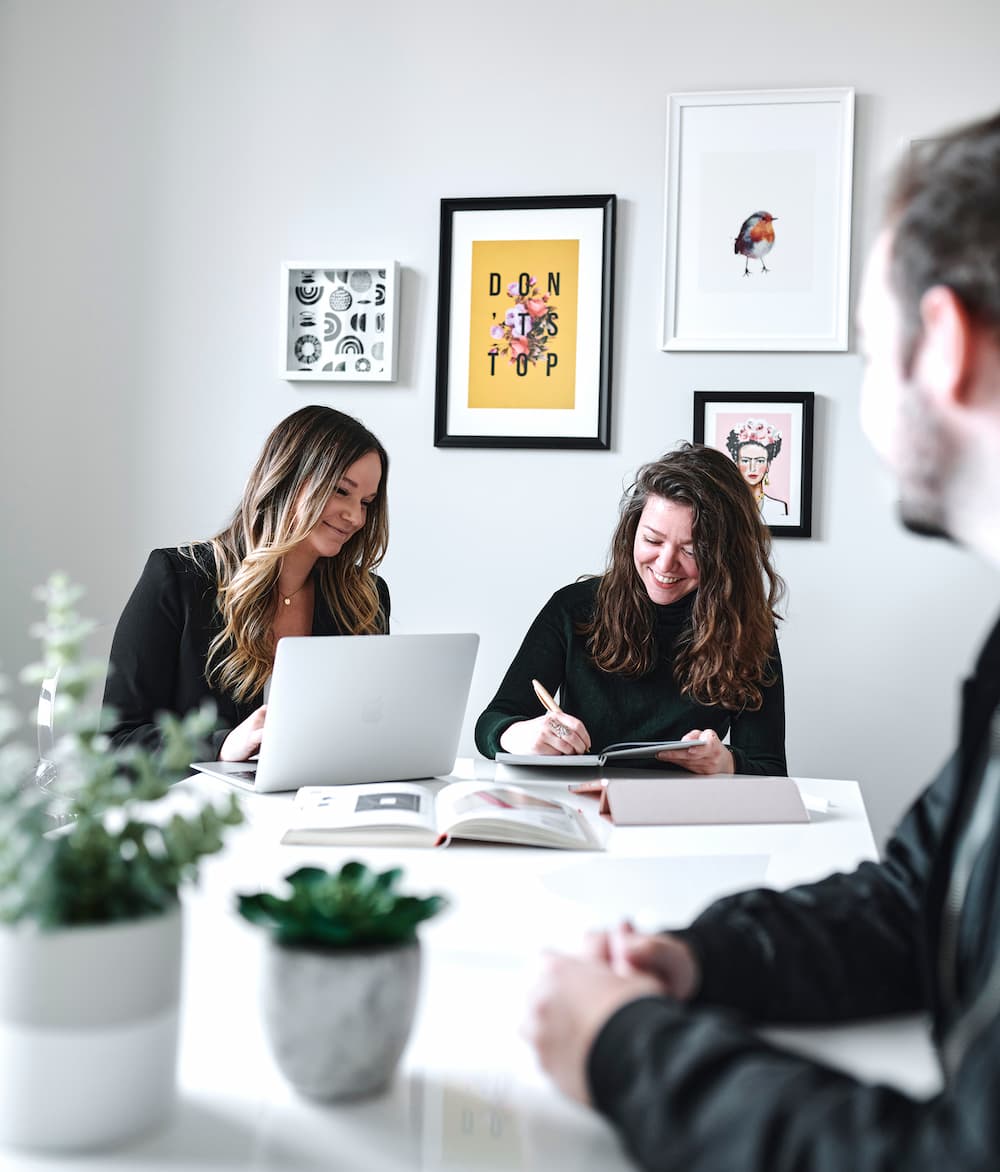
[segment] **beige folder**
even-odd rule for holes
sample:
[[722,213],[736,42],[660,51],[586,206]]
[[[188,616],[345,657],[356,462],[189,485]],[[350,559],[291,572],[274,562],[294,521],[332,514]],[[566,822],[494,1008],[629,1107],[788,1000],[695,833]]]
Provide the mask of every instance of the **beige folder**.
[[604,785],[601,800],[601,812],[608,814],[615,825],[627,826],[648,825],[690,825],[809,822],[809,817],[795,782],[787,777],[736,775],[702,776],[651,776],[609,779]]

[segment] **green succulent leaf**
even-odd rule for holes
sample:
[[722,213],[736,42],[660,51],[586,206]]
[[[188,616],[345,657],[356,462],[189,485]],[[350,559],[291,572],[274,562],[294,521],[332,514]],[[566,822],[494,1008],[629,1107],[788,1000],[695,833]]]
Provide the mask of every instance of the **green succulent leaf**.
[[237,901],[238,913],[250,922],[269,930],[279,943],[331,948],[343,948],[400,943],[414,939],[419,924],[442,911],[448,905],[443,896],[418,897],[399,894],[395,889],[403,874],[399,867],[376,874],[360,861],[349,861],[335,873],[314,867],[303,867],[284,877],[291,894],[282,896],[267,892],[239,895]]

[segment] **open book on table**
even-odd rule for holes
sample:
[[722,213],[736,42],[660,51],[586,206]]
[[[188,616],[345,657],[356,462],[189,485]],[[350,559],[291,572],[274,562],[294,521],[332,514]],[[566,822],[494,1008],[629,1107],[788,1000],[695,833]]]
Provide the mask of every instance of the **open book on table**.
[[615,743],[596,753],[584,754],[569,754],[537,755],[497,752],[495,759],[499,764],[511,765],[592,767],[640,759],[653,759],[661,752],[671,750],[686,750],[694,746],[706,743],[703,739],[681,740]]
[[436,792],[431,787],[403,782],[325,787],[303,787],[297,791],[289,825],[281,841],[286,844],[363,844],[413,846],[442,845],[452,838],[582,850],[604,850],[600,835],[575,805],[535,795],[519,787],[471,781],[447,784]]

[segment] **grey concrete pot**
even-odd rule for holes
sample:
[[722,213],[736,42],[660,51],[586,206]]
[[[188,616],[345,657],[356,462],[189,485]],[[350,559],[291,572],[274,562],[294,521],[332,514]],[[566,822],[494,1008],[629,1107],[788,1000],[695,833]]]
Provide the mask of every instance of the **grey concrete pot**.
[[355,1098],[376,1093],[388,1084],[408,1040],[418,995],[421,960],[419,940],[404,945],[351,949],[330,949],[284,946],[269,938],[266,948],[262,988],[263,1016],[272,1052],[282,1073],[302,1095],[321,1100]]

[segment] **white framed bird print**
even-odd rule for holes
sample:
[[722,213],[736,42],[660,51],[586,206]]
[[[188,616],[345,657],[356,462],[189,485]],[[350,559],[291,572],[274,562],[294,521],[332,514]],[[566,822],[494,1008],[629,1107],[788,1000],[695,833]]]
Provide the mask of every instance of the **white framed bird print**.
[[853,88],[812,89],[673,94],[669,96],[660,344],[663,350],[800,351],[847,350],[848,339],[854,98]]

